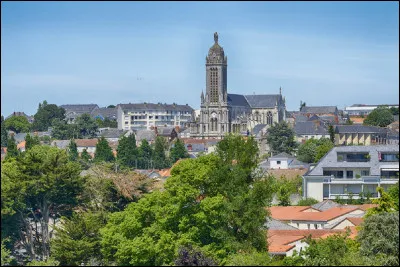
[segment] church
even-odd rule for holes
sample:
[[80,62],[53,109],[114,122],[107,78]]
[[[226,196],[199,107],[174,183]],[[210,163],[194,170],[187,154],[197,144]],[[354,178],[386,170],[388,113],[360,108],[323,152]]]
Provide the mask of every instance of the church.
[[233,132],[240,133],[244,133],[251,132],[254,127],[259,124],[271,125],[275,122],[280,122],[285,120],[285,98],[282,96],[280,88],[279,94],[257,95],[249,95],[229,94],[227,90],[227,56],[225,56],[224,49],[218,44],[218,33],[214,33],[214,44],[209,50],[206,60],[206,91],[201,93],[201,104],[200,115],[195,121],[190,123],[190,135],[195,138],[215,138],[222,139],[225,134]]

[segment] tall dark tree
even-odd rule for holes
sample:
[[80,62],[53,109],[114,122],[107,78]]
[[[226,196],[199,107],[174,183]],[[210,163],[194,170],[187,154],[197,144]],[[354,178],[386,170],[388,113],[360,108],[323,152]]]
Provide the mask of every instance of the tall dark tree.
[[189,246],[185,247],[181,247],[178,252],[178,256],[175,260],[175,266],[217,266],[218,264],[211,258],[206,256],[201,250],[193,248],[193,247],[189,245]]
[[152,167],[152,160],[154,151],[153,150],[146,139],[143,139],[141,142],[139,149],[139,168],[144,169],[148,169]]
[[78,129],[79,133],[79,138],[95,138],[96,136],[96,132],[98,128],[98,125],[97,125],[95,120],[91,118],[89,114],[83,114],[77,118],[75,123]]
[[329,125],[328,127],[328,131],[330,136],[330,139],[333,144],[335,143],[335,133],[333,125]]
[[171,148],[170,153],[170,159],[172,164],[179,160],[180,159],[185,158],[189,158],[189,154],[185,147],[184,143],[179,139],[177,139],[174,145],[175,146]]
[[37,113],[34,116],[34,121],[32,127],[33,130],[43,131],[47,131],[48,127],[52,126],[52,123],[54,119],[58,119],[63,120],[65,119],[65,110],[62,108],[54,104],[48,104],[47,101],[43,101],[43,103],[40,103],[39,106]]
[[92,159],[92,158],[88,152],[87,153],[87,149],[83,149],[83,152],[81,154],[81,159],[86,162],[87,162]]
[[13,131],[17,133],[23,132],[25,133],[29,131],[31,126],[26,117],[22,116],[12,116],[4,121],[5,126],[7,130],[9,130]]
[[28,133],[25,138],[26,143],[25,146],[25,150],[29,150],[31,148],[36,145],[40,145],[40,141],[38,136],[36,135],[35,134],[32,138],[29,133]]
[[153,162],[154,160],[154,168],[158,169],[162,169],[168,166],[169,165],[168,160],[166,156],[166,152],[167,144],[166,140],[162,137],[160,136],[159,135],[156,139],[154,147]]
[[295,134],[294,132],[285,121],[279,122],[281,123],[276,123],[267,130],[267,141],[273,153],[276,154],[284,152],[291,154],[297,146],[297,144],[295,141]]
[[7,145],[8,138],[8,134],[4,123],[4,118],[5,117],[1,116],[1,145],[2,147],[6,147]]
[[108,162],[114,161],[114,156],[111,148],[109,145],[107,140],[103,137],[101,137],[96,145],[96,150],[94,160],[95,162],[99,162],[103,161]]
[[137,166],[138,154],[138,150],[136,146],[136,141],[135,136],[136,135],[132,134],[127,137],[123,136],[119,141],[117,151],[117,158],[120,163],[124,166],[132,168]]
[[77,148],[77,144],[75,143],[74,139],[71,139],[71,140],[68,146],[68,151],[69,159],[72,161],[76,161],[78,159],[79,155]]
[[6,158],[14,157],[18,156],[19,152],[17,148],[17,147],[14,136],[12,134],[11,136],[7,142],[7,151]]
[[80,135],[76,125],[74,124],[67,124],[67,122],[63,120],[58,119],[54,119],[52,124],[53,128],[52,133],[52,137],[59,140],[68,140],[72,138],[80,138]]

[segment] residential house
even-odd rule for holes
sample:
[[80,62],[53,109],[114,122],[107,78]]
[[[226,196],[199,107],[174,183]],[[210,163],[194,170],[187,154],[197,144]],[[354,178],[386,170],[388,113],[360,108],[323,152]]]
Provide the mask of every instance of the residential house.
[[339,119],[338,117],[339,113],[337,107],[335,106],[303,106],[300,111],[302,114],[307,116],[308,117],[313,116],[311,115],[334,117],[335,124],[336,123],[338,123]]
[[13,113],[6,117],[5,120],[6,120],[10,118],[16,116],[23,116],[23,117],[27,118],[27,119],[29,123],[33,123],[34,119],[34,116],[29,116],[23,112],[13,112]]
[[364,145],[366,146],[378,144],[386,144],[387,142],[388,129],[375,126],[357,125],[335,125],[335,145]]
[[350,146],[334,147],[319,161],[317,165],[303,176],[303,196],[307,198],[311,197],[318,200],[341,198],[347,199],[351,194],[354,199],[359,198],[359,194],[371,194],[372,198],[380,197],[376,190],[378,186],[382,187],[386,190],[390,186],[396,184],[399,180],[399,149],[398,145],[376,145],[372,146]]
[[319,120],[314,122],[312,121],[301,122],[297,122],[294,127],[294,131],[296,135],[296,141],[300,143],[303,143],[309,139],[313,139],[328,138],[330,137],[327,127]]
[[68,104],[59,106],[65,109],[65,116],[68,123],[74,123],[77,117],[81,116],[83,114],[88,114],[90,115],[95,109],[99,109],[99,106],[96,104]]
[[293,156],[288,154],[284,152],[280,153],[280,154],[273,156],[268,159],[270,165],[269,168],[272,169],[303,169],[308,168],[309,164],[299,161]]
[[118,141],[122,136],[126,136],[126,137],[133,133],[132,131],[120,130],[116,128],[112,128],[109,127],[105,128],[100,128],[99,130],[98,137],[104,137],[106,140],[111,141]]
[[190,128],[185,128],[187,129],[183,129],[179,134],[180,138],[190,138]]
[[96,108],[91,111],[90,115],[95,119],[101,119],[103,122],[106,118],[107,119],[115,121],[117,120],[117,108],[111,108],[103,107],[101,108]]
[[173,141],[174,139],[178,137],[178,134],[176,129],[174,128],[176,127],[155,127],[155,131],[157,135],[163,137],[169,142]]
[[141,146],[140,145],[142,141],[142,140],[146,139],[149,143],[149,144],[153,144],[154,143],[156,138],[156,134],[154,130],[137,130],[135,134],[135,135],[137,146]]
[[159,104],[147,103],[133,104],[117,104],[117,113],[118,129],[124,130],[135,129],[150,129],[150,127],[158,127],[162,126],[169,127],[173,127],[177,126],[184,127],[188,122],[192,121],[193,113],[193,109],[189,105],[165,104],[157,103]]

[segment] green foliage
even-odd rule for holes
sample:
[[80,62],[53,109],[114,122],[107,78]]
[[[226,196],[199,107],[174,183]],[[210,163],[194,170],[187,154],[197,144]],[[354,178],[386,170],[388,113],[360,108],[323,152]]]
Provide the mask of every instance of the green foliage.
[[15,157],[17,157],[19,154],[19,150],[18,152],[17,146],[15,142],[15,139],[13,135],[11,135],[7,142],[7,151],[6,158]]
[[305,143],[300,145],[297,154],[298,154],[297,158],[301,161],[309,163],[316,162],[317,162],[328,152],[334,147],[333,143],[327,138],[321,138],[317,140],[313,138],[308,140]]
[[95,121],[99,128],[104,128],[108,127],[113,128],[117,128],[118,126],[118,124],[116,120],[111,120],[108,118],[104,118],[106,119],[102,120],[99,118],[98,117]]
[[249,249],[253,248],[258,251],[266,251],[265,231],[263,227],[268,212],[264,209],[271,201],[271,188],[269,182],[256,177],[247,178],[248,172],[239,165],[226,162],[217,155],[211,154],[195,159],[190,159],[180,162],[172,168],[171,175],[166,182],[164,191],[156,191],[143,197],[136,203],[129,204],[124,211],[111,214],[107,226],[101,229],[102,241],[102,252],[106,260],[114,261],[119,265],[159,265],[172,264],[178,255],[178,249],[183,246],[192,245],[200,249],[206,255],[211,255],[221,263],[230,253],[234,253],[241,249]]
[[90,115],[85,113],[86,114],[83,114],[77,118],[76,119],[75,123],[78,130],[78,135],[80,139],[93,138],[97,137],[96,136],[96,132],[98,128],[98,126],[95,121],[95,120],[90,117]]
[[375,204],[379,204],[377,205],[379,206],[368,209],[366,214],[365,217],[368,217],[375,214],[390,212],[395,212],[396,208],[395,204],[392,198],[388,193],[384,191],[382,187],[378,187],[376,191],[380,194],[380,198],[378,198],[371,201]]
[[139,168],[144,169],[148,169],[152,167],[151,161],[153,157],[153,151],[148,142],[146,139],[143,139],[139,148]]
[[291,205],[290,198],[290,193],[289,189],[283,186],[281,186],[278,191],[278,196],[279,206],[289,206]]
[[[49,243],[50,235],[49,224],[50,218],[54,220],[61,215],[70,213],[72,208],[79,203],[78,196],[83,190],[84,179],[79,175],[80,169],[79,164],[68,161],[68,157],[66,151],[53,147],[47,146],[34,146],[20,157],[3,162],[1,170],[2,190],[2,210],[4,204],[7,208],[9,216],[16,212],[17,215],[15,223],[21,225],[17,230],[20,236],[24,241],[25,247],[33,260],[36,254],[45,257],[49,257]],[[42,226],[40,231],[36,231],[30,227],[30,216]]]
[[391,107],[390,110],[391,111],[393,115],[399,115],[399,108],[397,107],[398,108],[394,107]]
[[267,266],[271,265],[272,261],[271,258],[267,252],[252,251],[250,252],[241,252],[234,254],[232,254],[227,260],[227,264],[226,262],[225,266]]
[[17,133],[24,132],[24,133],[29,131],[30,129],[30,124],[25,116],[12,116],[4,121],[5,128],[8,130],[9,130],[13,131]]
[[82,263],[87,264],[91,257],[100,257],[100,236],[99,229],[106,224],[106,214],[104,213],[82,212],[84,213],[75,213],[70,219],[63,217],[61,227],[56,227],[57,234],[51,243],[52,255],[62,266],[78,266]]
[[5,243],[4,245],[5,240],[1,240],[1,266],[5,266],[11,263],[12,262],[12,258],[10,257],[11,253],[11,251],[6,248]]
[[169,165],[169,163],[166,156],[166,150],[168,145],[165,139],[165,138],[162,137],[158,135],[155,141],[154,151],[153,158],[154,164],[154,168],[158,169],[162,169],[168,167]]
[[180,248],[178,253],[178,257],[176,258],[174,262],[175,266],[216,266],[217,264],[212,258],[205,255],[204,254],[200,249],[196,248],[193,248],[190,244],[189,246]]
[[26,143],[25,144],[25,150],[29,150],[31,148],[36,145],[40,145],[40,141],[38,136],[36,135],[35,134],[32,138],[29,133],[28,133],[25,138]]
[[183,142],[178,138],[175,143],[173,148],[171,148],[170,153],[170,159],[172,164],[179,160],[180,159],[185,158],[189,158],[189,155]]
[[114,161],[114,156],[111,148],[109,145],[107,140],[103,137],[101,137],[98,141],[96,145],[96,150],[94,160],[95,162],[99,162],[103,161],[108,162]]
[[399,266],[399,212],[390,212],[392,213],[382,212],[384,213],[375,214],[370,216],[365,219],[359,232],[357,238],[361,245],[360,248],[360,253],[365,256],[370,257],[379,257],[382,261],[380,265],[391,266]]
[[1,118],[1,147],[5,147],[7,146],[8,136],[8,135],[4,121],[4,117],[2,115]]
[[69,143],[67,151],[68,151],[69,159],[72,161],[76,161],[78,159],[79,155],[77,148],[77,145],[73,139],[71,139],[70,143]]
[[315,204],[319,203],[319,201],[315,199],[311,198],[305,198],[307,199],[302,199],[298,202],[297,206],[311,206]]
[[382,127],[386,127],[388,125],[393,122],[393,116],[391,111],[388,107],[384,106],[379,106],[370,113],[364,121],[365,126],[366,125],[370,125]]
[[59,140],[67,140],[75,138],[80,138],[79,133],[79,132],[76,125],[74,124],[67,124],[67,122],[63,120],[58,119],[54,119],[52,123],[53,128],[52,133],[52,137]]
[[54,104],[47,104],[47,101],[43,101],[43,103],[40,103],[39,106],[37,113],[34,116],[34,121],[32,127],[33,130],[42,131],[47,131],[48,127],[52,126],[52,123],[54,119],[64,120],[65,118],[65,110],[62,108]]
[[88,161],[92,160],[92,158],[89,153],[88,153],[86,148],[84,149],[83,150],[81,154],[81,159],[85,162],[90,162]]
[[333,125],[329,125],[328,127],[328,131],[330,136],[330,140],[332,143],[333,145],[335,142],[335,133]]
[[285,152],[291,154],[297,146],[297,144],[295,141],[295,134],[293,130],[291,129],[287,123],[283,121],[284,122],[276,123],[268,129],[267,134],[267,141],[270,146],[272,153],[277,154],[283,152]]
[[124,166],[131,168],[135,167],[137,166],[138,154],[138,150],[136,146],[136,141],[135,136],[136,135],[132,134],[127,137],[123,136],[119,141],[117,151],[117,158],[120,163]]
[[114,105],[111,105],[107,106],[107,108],[116,108],[116,106]]
[[28,265],[25,266],[59,266],[60,264],[59,262],[51,258],[45,261],[40,261],[34,260],[26,264]]

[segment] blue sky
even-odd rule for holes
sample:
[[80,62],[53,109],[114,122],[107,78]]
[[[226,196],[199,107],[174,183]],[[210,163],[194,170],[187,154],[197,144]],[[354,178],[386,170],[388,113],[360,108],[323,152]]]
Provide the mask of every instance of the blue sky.
[[282,93],[286,98],[287,110],[297,110],[301,100],[309,105],[336,105],[340,108],[357,103],[371,104],[398,103],[399,93],[399,4],[394,2],[122,2],[1,2],[1,113],[6,116],[14,111],[23,111],[30,115],[35,113],[39,103],[44,100],[58,105],[95,103],[101,106],[122,103],[154,102],[187,104],[199,109],[201,91],[205,89],[205,57],[213,42],[213,32],[219,32],[219,43],[223,46],[228,59],[228,92],[243,94],[276,94],[282,85]]

